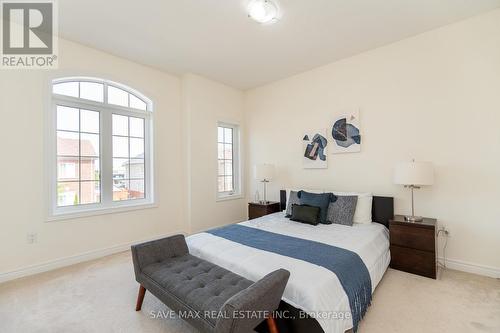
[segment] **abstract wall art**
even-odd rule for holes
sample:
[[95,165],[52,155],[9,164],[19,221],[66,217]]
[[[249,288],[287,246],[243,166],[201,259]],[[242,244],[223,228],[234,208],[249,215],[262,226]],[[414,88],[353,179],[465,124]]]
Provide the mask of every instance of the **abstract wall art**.
[[352,111],[354,112],[349,112],[335,118],[331,130],[332,142],[332,146],[331,150],[333,154],[345,153],[360,152],[361,150],[361,137],[360,130],[359,111]]
[[302,138],[303,156],[303,167],[307,169],[316,169],[327,168],[327,148],[328,142],[326,136],[326,129],[315,131],[310,131],[304,134]]

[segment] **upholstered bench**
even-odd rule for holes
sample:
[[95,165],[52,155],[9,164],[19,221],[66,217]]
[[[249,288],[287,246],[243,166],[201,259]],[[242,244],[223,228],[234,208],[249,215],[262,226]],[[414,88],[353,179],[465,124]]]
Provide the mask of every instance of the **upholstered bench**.
[[262,320],[267,320],[270,332],[277,332],[277,328],[271,313],[278,308],[285,287],[290,273],[283,269],[272,272],[255,283],[221,267],[189,254],[188,247],[183,234],[166,238],[132,246],[132,255],[136,279],[140,285],[136,311],[140,311],[146,290],[150,292],[192,325],[203,332],[227,333],[232,332],[251,332]]

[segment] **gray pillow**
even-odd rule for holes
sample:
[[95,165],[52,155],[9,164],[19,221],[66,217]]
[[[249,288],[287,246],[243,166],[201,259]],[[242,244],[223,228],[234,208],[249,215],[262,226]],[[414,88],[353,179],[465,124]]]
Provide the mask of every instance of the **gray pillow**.
[[296,191],[290,191],[289,196],[287,203],[286,213],[286,217],[291,217],[292,215],[292,205],[295,204],[300,204],[300,200],[298,196],[298,192]]
[[338,224],[352,226],[353,224],[353,220],[357,202],[359,196],[337,196],[337,200],[329,204],[327,215],[327,221]]

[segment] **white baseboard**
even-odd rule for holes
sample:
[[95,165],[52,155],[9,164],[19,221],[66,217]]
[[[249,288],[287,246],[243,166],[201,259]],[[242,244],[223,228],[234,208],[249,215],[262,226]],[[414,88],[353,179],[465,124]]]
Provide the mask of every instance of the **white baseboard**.
[[[445,263],[447,268],[460,271],[471,273],[484,276],[495,278],[500,278],[500,268],[476,264],[459,260],[453,259],[446,259]],[[439,261],[443,263],[443,258],[439,256]]]
[[[79,263],[96,259],[116,253],[127,251],[131,245],[165,237],[180,233],[186,234],[182,231],[156,236],[146,239],[130,242],[110,247],[87,252],[76,255],[49,261],[42,263],[28,266],[12,271],[0,273],[0,283],[52,270],[72,265]],[[476,264],[454,259],[446,259],[446,267],[450,269],[467,272],[494,278],[500,278],[500,268]],[[443,257],[438,257],[439,261],[443,263]]]
[[16,270],[0,273],[0,283],[48,271],[72,265],[79,263],[96,259],[117,253],[126,251],[130,249],[131,245],[148,241],[162,238],[181,233],[186,234],[182,231],[151,237],[147,239],[139,240],[118,245],[106,248],[90,251],[76,255],[57,259],[38,264],[26,266]]

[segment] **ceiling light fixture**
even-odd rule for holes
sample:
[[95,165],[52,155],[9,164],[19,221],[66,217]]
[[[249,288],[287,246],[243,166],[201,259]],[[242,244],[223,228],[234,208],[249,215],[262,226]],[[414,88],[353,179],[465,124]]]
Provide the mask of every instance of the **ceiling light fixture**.
[[269,23],[273,23],[277,20],[278,16],[278,9],[275,3],[270,0],[254,0],[249,3],[248,8],[248,16],[254,20],[260,23],[264,24]]

